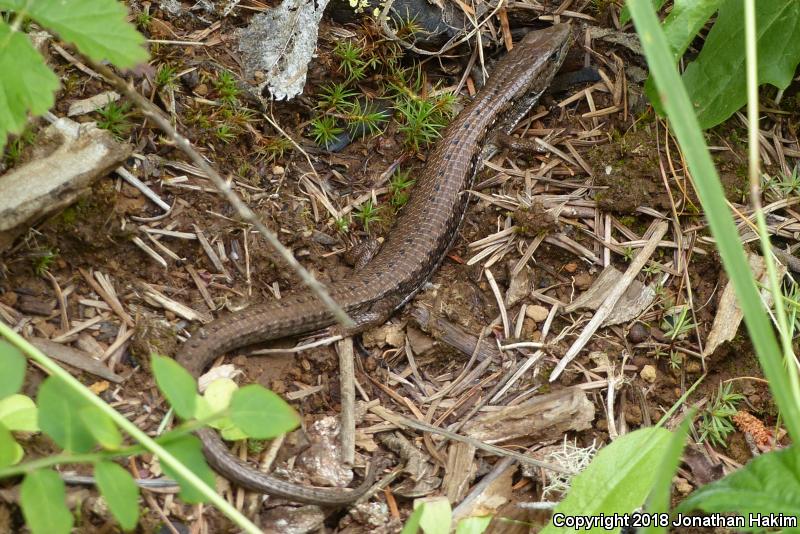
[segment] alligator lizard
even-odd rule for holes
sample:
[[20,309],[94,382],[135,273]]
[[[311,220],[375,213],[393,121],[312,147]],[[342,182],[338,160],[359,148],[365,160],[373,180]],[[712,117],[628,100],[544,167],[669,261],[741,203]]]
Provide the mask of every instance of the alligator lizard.
[[[436,270],[453,243],[467,207],[470,188],[479,166],[480,155],[490,132],[499,129],[509,132],[545,90],[562,63],[569,45],[569,26],[559,23],[547,29],[531,32],[498,62],[488,83],[450,124],[429,156],[410,198],[381,248],[369,264],[349,277],[330,285],[328,291],[356,323],[356,332],[381,323],[413,297]],[[176,360],[197,377],[221,354],[248,345],[331,327],[335,322],[331,313],[309,292],[300,292],[276,301],[255,305],[236,313],[225,315],[198,330],[181,348]],[[375,467],[371,466],[362,485],[355,489],[305,487],[269,476],[256,470],[230,453],[221,438],[212,430],[205,428],[198,432],[210,465],[230,481],[248,489],[301,502],[333,506],[347,505],[364,493],[375,479]]]

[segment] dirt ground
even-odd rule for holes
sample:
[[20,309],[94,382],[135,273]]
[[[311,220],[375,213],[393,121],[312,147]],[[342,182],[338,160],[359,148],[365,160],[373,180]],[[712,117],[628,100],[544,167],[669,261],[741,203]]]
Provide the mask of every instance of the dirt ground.
[[[545,95],[514,135],[545,142],[522,150],[503,149],[478,173],[471,206],[454,247],[424,290],[386,325],[365,333],[356,343],[357,401],[369,399],[394,412],[450,428],[570,387],[582,390],[594,410],[588,425],[536,437],[522,435],[505,444],[521,452],[561,446],[565,436],[578,447],[603,446],[617,434],[655,424],[677,403],[668,428],[690,407],[707,410],[722,383],[743,396],[737,407],[774,429],[777,413],[744,329],[707,355],[704,351],[726,281],[676,144],[641,97],[643,59],[625,47],[598,39],[585,46],[582,30],[562,71],[576,70],[587,63],[603,70],[604,78]],[[172,207],[167,214],[115,174],[99,180],[81,201],[35,226],[0,257],[0,302],[4,318],[29,338],[55,339],[99,358],[123,380],[116,384],[72,367],[76,376],[150,434],[155,433],[168,409],[148,370],[151,351],[172,355],[199,323],[163,307],[147,292],[152,289],[206,317],[304,289],[301,283],[174,146],[134,109],[119,137],[135,148],[126,166]],[[368,22],[346,24],[325,18],[304,94],[292,101],[261,105],[248,94],[234,35],[263,5],[253,2],[225,17],[204,11],[175,16],[152,3],[131,3],[133,19],[151,40],[151,66],[125,75],[137,88],[163,110],[297,258],[323,283],[341,279],[353,270],[347,250],[387,235],[398,210],[388,183],[396,166],[413,176],[424,167],[427,147],[409,151],[396,114],[381,134],[356,139],[340,153],[329,153],[317,147],[309,134],[320,87],[343,78],[334,49],[343,38],[381,48],[377,29]],[[401,435],[427,467],[407,468],[364,505],[326,515],[270,499],[265,504],[220,481],[228,498],[264,527],[300,533],[305,525],[345,532],[399,532],[415,498],[440,494],[447,487],[450,447],[430,454],[440,437],[409,430]],[[292,400],[307,428],[341,412],[337,350],[329,345],[294,354],[226,359],[242,372],[238,383],[257,382]],[[563,310],[592,288],[608,264],[624,272],[661,219],[669,230],[636,280],[653,298],[630,318],[599,330],[554,383],[547,378],[593,316],[591,307]],[[542,474],[516,469],[489,490],[501,503],[483,505],[497,516],[491,532],[531,532],[547,517],[522,511],[516,503],[542,500]],[[753,454],[740,428],[734,428],[723,445],[706,441],[691,448],[697,460],[683,464],[675,485],[674,499],[748,461]],[[164,532],[164,516],[202,533],[235,531],[213,508],[182,505],[170,493],[148,493],[140,532]],[[743,129],[735,122],[709,133],[729,201],[740,206],[747,191]],[[357,478],[366,460],[381,453],[394,468],[410,460],[397,435],[380,428],[384,421],[370,412],[357,420]],[[70,103],[110,89],[55,52],[48,59],[63,80],[54,113],[64,116]],[[442,331],[422,325],[413,311],[422,308],[466,334],[491,340],[493,359],[477,362],[442,339]],[[441,60],[424,60],[425,91],[456,88],[464,75],[472,51],[461,46]],[[69,486],[69,501],[81,504],[77,533],[118,531],[92,488]],[[584,11],[562,20],[613,28],[605,3],[583,2]],[[236,116],[225,116],[220,71],[234,74],[237,90]],[[0,499],[0,530],[17,532],[22,522],[19,508]],[[127,326],[96,289],[99,272],[134,323]],[[769,114],[765,122],[796,151],[798,138],[785,117]],[[278,456],[276,471],[286,472],[305,439],[299,430]],[[535,356],[535,363],[516,377],[498,399],[486,396],[522,362]],[[23,443],[29,458],[52,454],[57,449],[42,437]],[[355,85],[365,95],[380,93],[381,77],[373,74]],[[141,479],[160,475],[151,457],[135,461]],[[489,473],[498,458],[476,453],[477,476]],[[30,367],[24,391],[33,397],[44,374]],[[154,79],[165,65],[175,71],[174,83],[157,88]],[[139,237],[167,261],[166,269],[132,240]],[[477,370],[435,402],[430,400],[464,372]],[[616,377],[614,414],[607,411],[609,377]],[[241,451],[256,460],[267,445],[255,442]],[[773,176],[782,173],[781,158],[772,157],[764,169]],[[687,308],[689,321],[676,329],[673,309]],[[480,85],[472,70],[458,100]],[[501,50],[486,49],[487,71]],[[365,202],[380,209],[366,224]],[[96,112],[74,118],[82,123],[101,119]],[[787,207],[774,212],[796,221],[797,214]],[[457,495],[462,499],[478,479],[471,478]],[[483,39],[497,43],[499,23]],[[303,150],[286,143],[277,123]],[[500,351],[495,347],[519,342],[529,345]],[[295,530],[277,528],[289,516]],[[410,65],[420,59],[408,52],[403,61]],[[3,160],[7,169],[25,162],[15,161]],[[317,482],[312,472],[296,477]],[[346,232],[333,212],[347,220]],[[700,438],[699,416],[692,437]]]

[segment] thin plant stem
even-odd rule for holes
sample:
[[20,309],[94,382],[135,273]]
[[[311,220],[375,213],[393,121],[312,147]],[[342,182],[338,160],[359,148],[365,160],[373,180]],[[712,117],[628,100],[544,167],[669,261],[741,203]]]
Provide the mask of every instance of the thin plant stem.
[[58,377],[87,401],[99,409],[114,421],[119,427],[148,450],[158,457],[160,462],[174,470],[175,473],[196,489],[233,522],[249,534],[259,534],[263,532],[251,522],[226,500],[175,457],[131,422],[93,393],[69,373],[15,332],[7,325],[0,320],[0,335],[6,339],[53,376]]
[[775,305],[774,316],[777,323],[782,351],[787,365],[790,382],[795,398],[800,399],[800,385],[798,381],[797,364],[792,345],[791,332],[786,315],[786,309],[783,302],[784,298],[772,250],[766,219],[761,201],[759,143],[758,139],[759,129],[758,78],[755,0],[744,0],[747,102],[748,132],[748,160],[751,202],[753,207],[760,242],[769,282],[769,286]]
[[[697,118],[685,88],[679,76],[665,36],[649,0],[629,0],[627,4],[632,16],[661,99],[683,152],[710,228],[715,239],[723,264],[738,297],[750,338],[776,403],[783,414],[789,433],[795,441],[800,439],[800,397],[791,385],[771,323],[759,295],[754,277],[750,269],[730,211],[726,205],[719,177],[711,158]],[[796,366],[791,366],[788,372],[797,373]]]

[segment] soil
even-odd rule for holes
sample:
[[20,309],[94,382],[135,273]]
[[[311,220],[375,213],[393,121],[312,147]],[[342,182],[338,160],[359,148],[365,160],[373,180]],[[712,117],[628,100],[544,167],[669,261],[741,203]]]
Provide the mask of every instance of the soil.
[[[147,121],[133,111],[126,139],[134,144],[137,156],[127,166],[173,208],[167,217],[137,190],[114,176],[100,179],[84,199],[36,226],[0,257],[0,304],[18,312],[24,335],[52,338],[66,331],[58,307],[42,316],[20,310],[20,299],[56,302],[55,282],[67,295],[65,312],[72,325],[107,314],[86,332],[105,349],[128,330],[85,279],[98,272],[107,276],[125,309],[135,322],[134,333],[108,364],[126,379],[100,394],[148,432],[155,432],[169,409],[149,373],[149,353],[172,355],[197,325],[145,298],[143,283],[202,314],[212,315],[304,289],[301,283],[202,177],[171,164],[188,161]],[[250,19],[248,10],[237,10],[212,33],[217,45],[151,44],[151,66],[129,74],[135,86],[165,110],[174,102],[174,121],[299,260],[324,283],[341,279],[353,270],[343,259],[344,251],[366,239],[379,239],[390,231],[396,212],[384,173],[398,163],[413,176],[423,166],[426,149],[408,151],[396,117],[381,135],[356,140],[337,155],[316,149],[308,130],[320,86],[343,78],[333,51],[341,35],[374,45],[377,30],[365,23],[345,25],[323,20],[319,52],[310,65],[305,93],[294,101],[271,103],[267,112],[313,158],[315,175],[298,149],[273,150],[282,137],[262,116],[255,101],[240,93],[240,104],[254,115],[234,128],[234,139],[223,141],[216,135],[221,119],[220,90],[215,84],[221,70],[231,71],[245,89],[233,33]],[[676,213],[684,229],[693,228],[691,238],[707,235],[696,194],[683,171],[673,140],[665,147],[663,124],[650,115],[636,122],[621,111],[598,119],[581,117],[590,110],[583,98],[560,109],[554,96],[546,96],[525,127],[556,133],[551,141],[569,155],[568,141],[585,165],[563,161],[540,180],[530,176],[558,156],[548,153],[517,159],[502,152],[491,161],[506,171],[483,169],[476,182],[496,179],[472,205],[453,248],[424,291],[391,321],[403,332],[416,325],[408,310],[419,304],[476,336],[501,313],[485,269],[489,269],[503,296],[515,280],[514,267],[532,241],[557,235],[575,242],[602,259],[603,251],[592,227],[607,215],[640,240],[653,220],[653,209],[671,220]],[[625,373],[616,425],[631,429],[654,424],[700,379],[684,406],[708,406],[722,383],[730,383],[745,399],[738,405],[774,429],[777,412],[744,330],[705,359],[696,356],[712,327],[720,292],[727,280],[711,245],[701,244],[704,253],[687,255],[686,276],[669,276],[653,304],[628,323],[601,329],[555,384],[546,379],[591,316],[586,310],[557,315],[549,327],[545,355],[503,396],[503,404],[607,377],[589,357],[600,352]],[[471,380],[472,393],[451,398],[440,407],[422,402],[420,385],[401,346],[392,346],[388,337],[369,349],[357,343],[357,379],[369,398],[408,416],[409,408],[375,383],[386,385],[442,425],[458,422],[514,363],[526,359],[531,352],[507,352]],[[257,357],[234,356],[226,360],[242,372],[238,383],[260,383],[282,396],[315,388],[291,404],[304,416],[304,427],[341,411],[336,350],[322,347],[300,353]],[[529,263],[530,279],[523,303],[550,308],[552,302],[570,303],[592,284],[603,266],[552,239],[543,239]],[[438,342],[432,351],[415,356],[419,376],[428,389],[439,388],[460,374],[471,357]],[[131,240],[137,236],[147,242],[143,226],[202,234],[222,259],[225,272],[219,272],[198,239],[159,238],[178,258],[163,268]],[[54,112],[63,117],[70,103],[109,89],[56,54],[49,59],[63,81]],[[152,19],[145,31],[150,38],[180,41],[208,26],[199,16],[176,17],[150,6]],[[744,147],[734,142],[716,157],[729,201],[741,203],[747,180],[743,173]],[[315,184],[334,207],[360,209],[353,202],[374,190],[381,217],[368,227],[353,215],[344,233],[309,184]],[[458,85],[469,56],[460,48],[453,58],[425,62],[425,91]],[[187,526],[203,518],[210,533],[234,531],[227,521],[207,506],[203,511],[151,493],[170,516]],[[76,532],[114,532],[108,512],[99,505],[95,490],[69,486],[70,498],[86,497]],[[610,442],[605,388],[589,390],[597,412],[592,428],[568,435],[581,446]],[[487,267],[487,257],[471,266],[468,260],[478,252],[469,245],[512,225],[516,227],[502,257]],[[684,336],[665,338],[664,311],[689,302],[691,294],[694,327]],[[727,469],[752,457],[741,432],[734,429],[714,460]],[[365,517],[338,513],[327,518],[327,527],[356,533],[369,530]],[[540,500],[542,485],[516,474],[512,502]],[[385,449],[375,433],[358,434],[360,458],[386,453],[399,465],[399,457]],[[388,532],[397,532],[411,510],[411,499],[397,496],[399,517],[383,510]],[[172,88],[153,89],[154,72],[166,64],[182,74]],[[0,499],[0,528],[21,528],[19,508]],[[23,443],[29,458],[55,453],[58,449],[50,441],[34,438]],[[560,215],[550,201],[598,211],[597,217]],[[546,324],[525,318],[522,341],[539,341]],[[148,508],[139,527],[141,532],[160,532],[162,517]],[[44,374],[31,366],[24,391],[32,397]],[[592,111],[614,105],[609,91],[595,91]],[[663,265],[675,260],[674,249],[660,248],[652,259]],[[643,325],[645,339],[634,344],[626,337],[633,324]],[[492,343],[508,341],[497,321],[487,334]],[[376,90],[381,79],[370,76],[357,86],[366,94]],[[596,42],[597,52],[606,58],[627,52]],[[640,281],[658,284],[664,273],[653,270],[639,274]],[[100,378],[72,369],[85,385],[99,388]],[[609,262],[624,272],[629,259],[616,250]],[[212,310],[191,274],[192,268],[212,297]],[[582,143],[579,134],[594,127],[602,133]],[[140,476],[152,474],[150,459],[139,461]],[[646,365],[656,368],[653,382],[639,375]],[[698,477],[686,466],[681,475],[696,487]],[[611,234],[616,242],[634,241],[615,228]],[[508,310],[513,326],[521,309],[517,303]],[[714,134],[731,140],[734,129],[727,127]],[[291,347],[295,340],[282,340],[269,346]],[[408,434],[424,452],[421,434]],[[367,416],[358,428],[381,423]],[[497,516],[517,517],[512,507]],[[76,120],[98,120],[95,112]],[[528,205],[518,200],[535,192]],[[185,183],[166,178],[187,175]],[[386,502],[382,492],[371,501]],[[536,521],[537,513],[519,520]],[[54,256],[43,268],[42,257]]]

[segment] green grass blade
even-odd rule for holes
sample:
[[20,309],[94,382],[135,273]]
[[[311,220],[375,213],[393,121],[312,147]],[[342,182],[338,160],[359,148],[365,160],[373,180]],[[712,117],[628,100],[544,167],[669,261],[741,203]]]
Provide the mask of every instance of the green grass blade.
[[734,286],[749,334],[773,395],[784,417],[789,432],[794,440],[800,439],[800,413],[797,409],[798,399],[793,395],[772,326],[764,309],[752,274],[750,270],[717,174],[686,91],[673,64],[666,40],[648,0],[629,0],[628,5],[664,106],[692,174],[694,182],[725,268]]

